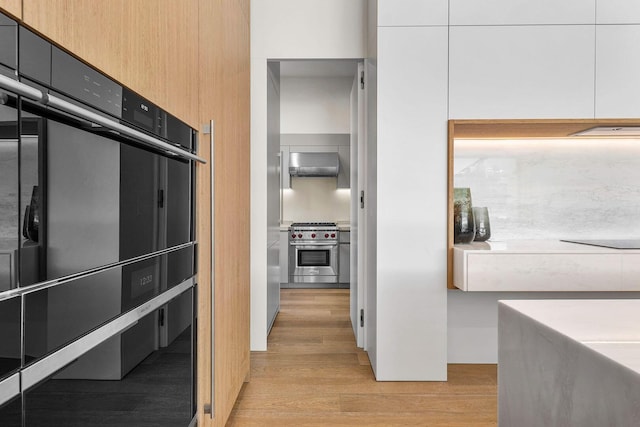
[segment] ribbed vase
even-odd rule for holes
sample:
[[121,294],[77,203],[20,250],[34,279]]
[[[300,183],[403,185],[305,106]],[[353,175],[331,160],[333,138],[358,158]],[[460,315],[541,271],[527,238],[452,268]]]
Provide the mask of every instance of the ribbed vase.
[[473,241],[475,236],[475,227],[473,215],[471,196],[470,188],[454,188],[454,243],[469,243]]

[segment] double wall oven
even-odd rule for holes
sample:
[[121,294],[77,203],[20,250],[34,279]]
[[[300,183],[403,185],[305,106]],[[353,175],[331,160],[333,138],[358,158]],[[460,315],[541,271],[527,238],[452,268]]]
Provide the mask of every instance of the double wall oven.
[[[0,426],[81,425],[87,414],[100,409],[97,401],[54,409],[55,396],[87,397],[87,393],[68,394],[82,383],[59,383],[70,380],[121,380],[152,353],[188,334],[187,401],[180,419],[168,420],[170,425],[189,425],[194,415],[194,327],[195,275],[194,190],[196,135],[194,130],[168,113],[6,17],[0,14]],[[134,411],[124,411],[114,425],[138,425]]]
[[339,230],[336,223],[324,222],[310,222],[308,223],[293,223],[289,229],[289,283],[322,284],[338,284],[339,237]]

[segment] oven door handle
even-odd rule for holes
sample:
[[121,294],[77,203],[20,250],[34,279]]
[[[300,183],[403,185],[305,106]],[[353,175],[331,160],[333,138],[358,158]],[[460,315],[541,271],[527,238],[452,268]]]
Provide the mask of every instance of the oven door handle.
[[321,242],[307,243],[300,243],[291,241],[290,244],[292,246],[305,246],[309,247],[324,246],[338,246],[338,243],[334,242],[334,243]]
[[109,118],[102,116],[82,107],[76,105],[46,93],[3,75],[0,75],[0,87],[35,101],[100,125],[104,127],[145,143],[163,151],[170,155],[175,155],[206,164],[206,160],[178,147],[166,142],[129,127]]

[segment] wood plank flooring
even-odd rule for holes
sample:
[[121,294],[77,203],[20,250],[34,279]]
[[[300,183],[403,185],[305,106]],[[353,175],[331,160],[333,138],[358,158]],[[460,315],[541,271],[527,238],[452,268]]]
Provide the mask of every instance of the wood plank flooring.
[[227,423],[229,427],[258,426],[415,426],[481,427],[497,425],[497,365],[449,365],[447,382],[376,382],[366,353],[356,346],[349,315],[349,291],[341,289],[282,289],[281,294],[281,308],[268,341],[268,351],[251,353],[251,380],[243,388]]

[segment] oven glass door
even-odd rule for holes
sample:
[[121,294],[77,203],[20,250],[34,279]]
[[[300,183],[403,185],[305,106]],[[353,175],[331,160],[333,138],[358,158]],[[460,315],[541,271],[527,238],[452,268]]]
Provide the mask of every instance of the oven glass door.
[[290,282],[295,283],[337,283],[338,277],[338,244],[325,245],[303,244],[292,244],[290,247]]
[[331,249],[299,249],[297,252],[297,267],[331,267]]

